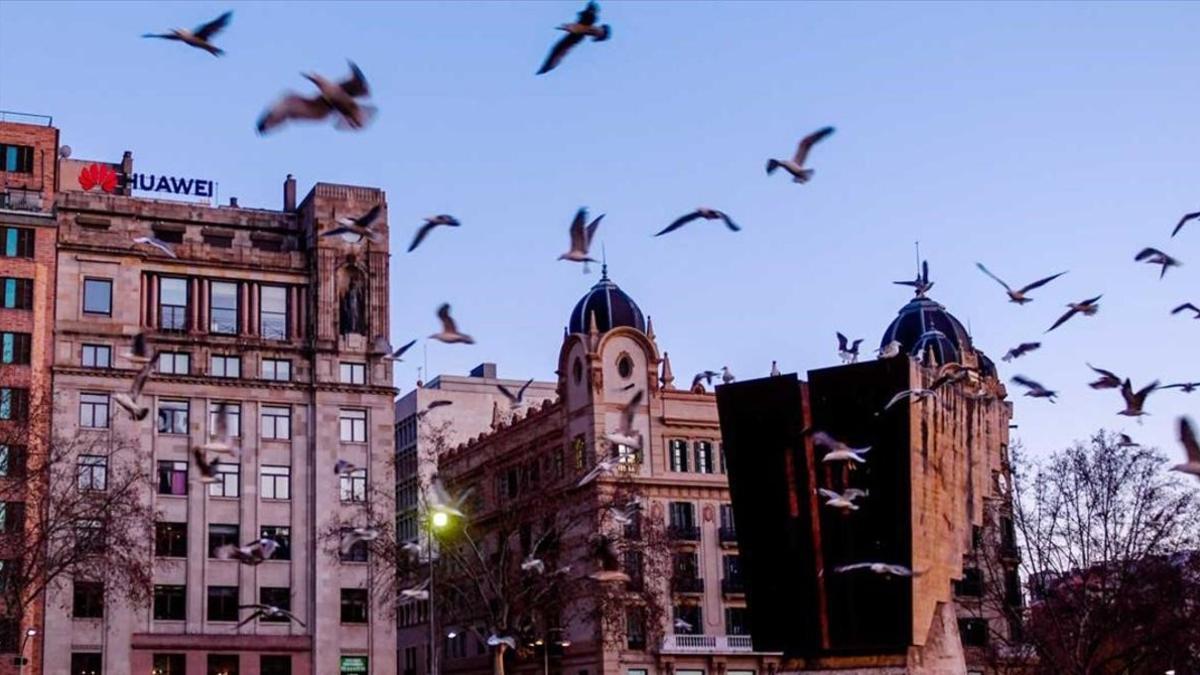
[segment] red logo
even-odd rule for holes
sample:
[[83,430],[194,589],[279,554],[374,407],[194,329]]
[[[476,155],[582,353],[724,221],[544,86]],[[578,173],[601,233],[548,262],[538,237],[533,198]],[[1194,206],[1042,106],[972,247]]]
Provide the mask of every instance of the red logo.
[[117,182],[117,175],[110,167],[94,163],[82,169],[79,177],[79,184],[85,191],[89,191],[98,186],[104,193],[111,193],[115,190]]

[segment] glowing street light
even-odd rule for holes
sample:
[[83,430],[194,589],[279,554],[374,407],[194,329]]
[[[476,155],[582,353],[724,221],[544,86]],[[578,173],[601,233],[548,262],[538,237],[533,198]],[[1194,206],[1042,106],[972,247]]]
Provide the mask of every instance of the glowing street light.
[[443,511],[433,511],[431,518],[431,524],[434,529],[444,529],[449,523],[449,514]]

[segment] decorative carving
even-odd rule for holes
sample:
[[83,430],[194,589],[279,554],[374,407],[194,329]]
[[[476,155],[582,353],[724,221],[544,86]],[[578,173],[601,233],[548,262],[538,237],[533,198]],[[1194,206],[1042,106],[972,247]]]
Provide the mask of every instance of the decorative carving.
[[339,320],[340,333],[344,335],[353,333],[363,335],[367,334],[366,319],[366,289],[361,273],[352,267],[345,267],[346,271],[342,293],[339,305]]
[[715,510],[711,504],[706,504],[702,512],[704,522],[713,522],[715,515]]

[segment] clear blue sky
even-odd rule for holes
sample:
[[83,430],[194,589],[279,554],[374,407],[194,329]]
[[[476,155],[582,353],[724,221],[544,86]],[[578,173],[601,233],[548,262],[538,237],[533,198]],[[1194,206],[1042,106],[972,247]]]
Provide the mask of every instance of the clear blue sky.
[[[392,232],[392,329],[396,340],[433,333],[435,306],[448,300],[476,347],[428,346],[430,372],[462,373],[481,360],[499,361],[502,375],[552,377],[567,312],[596,277],[554,258],[566,248],[568,220],[580,204],[608,214],[600,230],[614,278],[648,313],[681,381],[700,369],[729,365],[741,378],[765,375],[773,358],[789,371],[835,364],[835,330],[875,342],[909,294],[889,282],[913,276],[913,241],[919,239],[938,283],[932,295],[971,327],[977,343],[996,359],[1019,341],[1039,338],[1068,301],[1105,293],[1098,317],[1071,321],[1005,374],[1024,373],[1062,392],[1058,405],[1014,397],[1020,436],[1034,449],[1056,448],[1103,425],[1127,429],[1178,454],[1171,429],[1177,414],[1200,415],[1200,394],[1157,393],[1144,428],[1117,417],[1118,395],[1088,390],[1085,359],[1141,381],[1200,379],[1200,322],[1167,314],[1184,299],[1200,303],[1200,222],[1172,241],[1168,232],[1182,211],[1200,209],[1200,4],[1108,3],[603,3],[601,19],[614,27],[609,43],[583,45],[549,76],[533,76],[557,31],[584,3],[22,3],[0,3],[0,108],[51,114],[78,158],[116,159],[128,148],[142,171],[211,177],[244,205],[278,208],[284,174],[295,173],[303,193],[317,180],[381,186],[388,194]],[[259,112],[286,88],[308,91],[302,69],[341,76],[348,56],[363,67],[381,112],[372,128],[354,135],[323,126],[293,126],[264,140],[252,128]],[[766,157],[789,156],[798,137],[828,123],[839,131],[813,152],[816,179],[805,187],[763,172]],[[219,39],[225,59],[137,35],[207,20],[233,7],[233,23]],[[649,236],[678,214],[702,204],[728,211],[745,227],[739,235],[703,223],[658,240]],[[973,268],[978,259],[1017,285],[1063,269],[1071,270],[1024,307],[1007,304],[1000,288]],[[462,229],[436,231],[415,255],[402,252],[422,216],[444,212],[459,216]],[[1162,280],[1131,258],[1145,244],[1164,247],[1188,263]],[[397,368],[397,384],[410,389],[421,358]]]

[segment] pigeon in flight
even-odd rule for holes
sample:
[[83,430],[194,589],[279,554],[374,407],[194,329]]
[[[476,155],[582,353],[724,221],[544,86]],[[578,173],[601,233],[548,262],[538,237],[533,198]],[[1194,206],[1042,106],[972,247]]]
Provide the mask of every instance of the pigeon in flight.
[[524,397],[527,390],[534,380],[530,377],[518,390],[515,394],[507,387],[501,383],[496,384],[497,389],[508,399],[511,408],[517,408],[525,405]]
[[556,68],[567,54],[571,50],[589,36],[596,42],[607,41],[611,35],[610,26],[606,24],[596,25],[599,11],[599,7],[595,2],[589,1],[586,7],[579,13],[576,22],[559,25],[558,29],[566,33],[553,47],[542,65],[536,74],[544,74]]
[[897,340],[892,340],[876,351],[877,357],[880,359],[890,359],[900,354],[902,344]]
[[155,237],[149,236],[141,236],[133,239],[133,243],[152,246],[160,250],[166,255],[172,258],[178,258],[169,244]]
[[592,579],[603,582],[616,581],[629,581],[629,576],[621,570],[621,562],[614,539],[601,533],[595,533],[589,539],[592,555],[599,564],[600,569],[588,576]]
[[232,544],[228,544],[217,547],[214,552],[215,557],[222,560],[228,560],[232,559],[246,565],[255,566],[271,558],[278,547],[278,543],[274,540],[267,538],[262,538],[243,546],[239,547]]
[[385,360],[390,360],[398,362],[403,362],[402,355],[417,343],[415,339],[393,350],[391,344],[384,335],[378,335],[373,342],[372,349],[373,352],[383,354],[382,358]]
[[1103,296],[1097,296],[1078,303],[1068,303],[1068,311],[1058,318],[1052,326],[1045,332],[1049,333],[1070,319],[1077,314],[1082,314],[1085,316],[1093,316],[1098,312],[1099,306],[1098,301]]
[[1095,390],[1118,388],[1122,386],[1122,379],[1113,372],[1093,366],[1089,363],[1087,366],[1102,377],[1090,383],[1088,386]]
[[1148,247],[1138,253],[1135,257],[1135,261],[1151,264],[1161,265],[1160,275],[1160,279],[1164,277],[1169,268],[1175,266],[1180,266],[1182,263],[1176,259],[1157,249]]
[[430,339],[434,339],[447,344],[463,343],[461,344],[474,344],[474,339],[470,336],[459,332],[455,323],[450,314],[450,304],[444,303],[438,309],[437,315],[441,322],[442,328],[440,332],[430,335]]
[[1194,319],[1200,320],[1200,307],[1198,307],[1192,303],[1185,303],[1180,305],[1172,310],[1172,315],[1187,311],[1191,311],[1195,313]]
[[345,531],[342,535],[340,543],[340,550],[343,555],[347,554],[356,545],[361,542],[372,542],[379,538],[380,534],[378,528],[368,527],[356,527]]
[[305,628],[305,624],[298,617],[288,610],[264,604],[251,604],[249,605],[239,605],[238,610],[250,609],[254,610],[249,616],[237,624],[236,628],[240,628],[246,624],[258,618],[269,619],[277,619],[281,618],[295,622]]
[[145,332],[140,332],[133,337],[130,349],[121,355],[133,363],[144,364],[153,361],[156,354],[150,350],[147,343]]
[[1018,375],[1012,378],[1012,382],[1026,388],[1025,396],[1037,398],[1046,398],[1053,403],[1056,396],[1057,392],[1047,389],[1039,383],[1024,376]]
[[693,384],[693,389],[703,379],[708,386],[712,386],[713,380],[716,377],[720,375],[720,373],[710,370],[706,370],[699,373],[694,377]]
[[364,238],[374,243],[382,243],[385,239],[384,234],[375,227],[375,223],[382,211],[382,205],[376,205],[362,215],[356,218],[337,218],[338,226],[321,234],[322,237],[329,237],[340,236],[354,243],[360,243]]
[[680,618],[676,618],[673,622],[673,627],[676,631],[684,633],[690,633],[693,629],[692,624]]
[[867,570],[873,573],[890,577],[895,576],[909,577],[916,576],[920,576],[920,572],[915,573],[909,568],[903,565],[874,562],[864,562],[838,566],[833,570],[837,573],[843,573],[862,569]]
[[404,603],[418,601],[427,601],[429,598],[429,591],[430,581],[427,577],[425,580],[415,586],[401,590],[399,594],[400,603]]
[[1159,387],[1162,389],[1167,389],[1176,388],[1180,389],[1182,393],[1191,393],[1200,388],[1200,382],[1186,382],[1184,383],[1177,383]]
[[205,443],[201,448],[204,452],[227,453],[239,456],[240,452],[233,441],[233,435],[230,423],[232,406],[224,402],[216,402],[212,417],[213,426]]
[[1065,274],[1066,272],[1059,273],[1036,281],[1025,286],[1015,291],[1006,283],[987,269],[982,263],[976,262],[977,267],[988,276],[1003,286],[1007,293],[1011,302],[1022,305],[1032,301],[1032,298],[1027,297],[1027,293],[1044,285]]
[[290,120],[320,120],[336,112],[338,116],[337,128],[362,129],[376,113],[374,106],[360,104],[356,99],[368,95],[369,89],[363,74],[354,62],[349,62],[351,75],[347,80],[335,83],[313,72],[302,75],[318,87],[319,93],[315,96],[308,98],[290,92],[261,115],[256,126],[259,133],[263,134]]
[[1117,447],[1140,447],[1140,444],[1134,441],[1128,434],[1120,433],[1119,436],[1119,442],[1117,443]]
[[830,126],[819,129],[803,138],[799,143],[796,152],[791,160],[768,159],[766,166],[766,172],[769,176],[778,168],[782,168],[793,176],[793,182],[804,183],[811,179],[814,171],[804,167],[808,154],[813,146],[833,133],[835,129]]
[[824,488],[819,488],[817,493],[826,498],[825,505],[838,509],[844,512],[858,510],[859,506],[854,503],[855,499],[862,498],[867,496],[867,492],[856,488],[850,488],[841,493]]
[[597,261],[589,256],[589,250],[595,233],[605,214],[602,214],[585,227],[587,220],[587,208],[579,208],[573,220],[570,229],[570,249],[565,253],[560,255],[558,259],[584,263],[584,272],[588,272],[587,263]]
[[145,362],[135,376],[128,392],[117,392],[113,397],[114,401],[129,414],[133,420],[140,421],[146,418],[149,413],[149,408],[138,404],[138,400],[155,362],[151,359]]
[[657,237],[671,232],[694,220],[702,218],[706,220],[722,220],[728,229],[735,232],[740,231],[740,227],[733,222],[727,214],[717,210],[705,207],[699,207],[694,211],[678,218],[665,228],[654,235]]
[[838,353],[844,363],[856,363],[859,355],[859,346],[863,339],[857,339],[852,342],[843,334],[837,331],[838,347]]
[[615,444],[640,449],[642,444],[641,436],[636,431],[633,426],[637,411],[644,397],[644,390],[638,390],[629,402],[622,407],[620,421],[617,431],[605,435],[606,440]]
[[919,402],[933,397],[935,393],[932,389],[920,388],[915,388],[902,391],[893,396],[885,406],[883,410],[887,410],[906,398],[911,398],[915,401]]
[[166,33],[147,33],[142,35],[143,38],[155,38],[178,41],[195,48],[201,49],[215,56],[221,56],[225,52],[211,44],[211,39],[227,26],[232,16],[232,11],[227,11],[215,19],[199,26],[193,30],[189,30],[182,28],[176,28]]
[[822,459],[823,462],[848,461],[859,463],[864,463],[867,461],[860,456],[869,451],[872,447],[852,448],[845,443],[834,438],[827,433],[817,431],[812,436],[814,445],[826,448],[828,451]]
[[1027,342],[1020,344],[1016,347],[1009,350],[1002,358],[1002,361],[1009,362],[1041,347],[1041,342]]
[[729,384],[735,381],[735,377],[727,366],[722,366],[721,372],[722,384]]
[[1196,212],[1190,213],[1184,215],[1173,230],[1171,237],[1176,236],[1187,222],[1194,219],[1200,218],[1200,211]]
[[460,227],[461,223],[455,217],[445,214],[441,214],[430,217],[425,217],[423,225],[419,228],[406,252],[413,252],[433,229],[440,226]]
[[1147,396],[1158,388],[1159,382],[1156,380],[1135,392],[1132,387],[1131,381],[1127,377],[1121,385],[1121,395],[1125,402],[1125,409],[1117,413],[1120,415],[1139,418],[1147,414],[1143,409]]
[[931,289],[934,283],[929,281],[929,269],[927,261],[923,261],[921,265],[921,271],[913,281],[894,281],[893,284],[908,286],[913,288],[917,296],[922,297]]
[[1186,456],[1186,461],[1171,468],[1171,470],[1190,474],[1200,479],[1200,448],[1195,431],[1191,423],[1187,418],[1181,417],[1179,421],[1179,439],[1185,450]]

